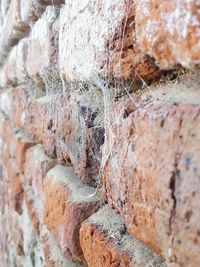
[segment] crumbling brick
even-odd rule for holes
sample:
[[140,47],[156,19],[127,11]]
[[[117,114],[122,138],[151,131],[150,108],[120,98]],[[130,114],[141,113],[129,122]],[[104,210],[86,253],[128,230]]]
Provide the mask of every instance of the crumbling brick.
[[144,245],[129,236],[126,232],[126,228],[122,220],[120,215],[118,215],[112,210],[106,206],[83,222],[80,231],[80,240],[84,255],[87,261],[89,267],[96,267],[103,266],[107,267],[114,266],[131,267],[135,266],[142,267],[148,266],[161,267],[165,267],[166,265],[162,259],[158,256],[152,252]]
[[95,190],[92,188],[82,184],[79,180],[75,175],[72,168],[57,165],[47,173],[47,175],[44,181],[44,222],[47,227],[54,235],[63,255],[75,261],[79,262],[83,262],[84,260],[82,252],[79,241],[79,230],[82,222],[89,217],[93,213],[98,210],[100,203],[99,199],[95,195]]
[[156,0],[145,1],[139,0],[135,0],[136,8],[136,32],[139,43],[143,51],[154,57],[161,68],[167,69],[175,67],[177,64],[181,64],[185,67],[190,68],[199,63],[200,61],[200,44],[199,39],[200,17],[199,11],[200,9],[199,2],[195,0],[187,1],[179,1],[176,3],[172,0],[166,0],[162,1]]
[[[137,108],[131,100],[119,102],[111,111],[110,116],[110,127],[106,132],[106,139],[104,159],[104,186],[108,201],[118,209],[124,218],[129,232],[133,236],[146,244],[154,251],[163,256],[170,262],[174,262],[180,265],[185,265],[197,266],[199,261],[199,246],[198,223],[199,219],[198,204],[199,194],[197,189],[199,184],[198,163],[200,157],[199,152],[199,140],[198,135],[200,124],[200,106],[187,103],[178,103],[158,101],[141,102]],[[188,249],[188,246],[193,249]]]

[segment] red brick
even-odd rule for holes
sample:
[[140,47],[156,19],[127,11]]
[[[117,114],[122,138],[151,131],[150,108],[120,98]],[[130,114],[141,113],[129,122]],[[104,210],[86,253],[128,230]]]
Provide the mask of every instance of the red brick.
[[199,2],[195,0],[187,1],[179,1],[176,3],[172,0],[163,0],[165,1],[154,0],[146,1],[136,0],[136,27],[137,37],[143,51],[154,57],[159,65],[163,68],[172,68],[177,64],[181,64],[185,67],[191,67],[200,62],[200,44],[199,40],[200,18],[200,7]]
[[[58,122],[60,122],[57,127],[56,144],[57,158],[60,163],[65,164],[69,160],[75,168],[76,172],[81,178],[85,182],[90,185],[95,186],[99,183],[98,177],[99,173],[101,158],[101,147],[104,142],[104,130],[101,121],[101,108],[98,104],[103,99],[93,98],[88,94],[86,93],[81,95],[71,95],[67,97],[67,101],[63,98],[64,101],[58,99],[62,107],[62,112],[58,113]],[[57,104],[58,108],[59,104]]]
[[1,149],[2,147],[2,157],[4,164],[10,158],[14,159],[16,164],[17,170],[22,175],[24,171],[24,167],[26,151],[32,146],[33,146],[33,142],[28,139],[24,131],[20,128],[16,127],[7,119],[5,119],[3,123],[3,134],[2,139],[3,143]]
[[104,185],[109,203],[111,203],[122,213],[129,231],[133,236],[148,245],[151,249],[164,256],[169,262],[173,262],[183,266],[198,266],[200,262],[199,253],[199,211],[199,193],[197,189],[199,185],[199,175],[200,143],[198,135],[200,127],[200,107],[197,105],[176,103],[160,101],[150,101],[146,103],[142,103],[136,108],[131,100],[122,101],[115,105],[110,114],[110,126],[106,132],[106,141],[104,155]]
[[14,136],[13,135],[14,141],[13,146],[15,159],[18,171],[22,174],[24,173],[24,168],[26,153],[28,149],[32,146],[33,146],[33,142],[28,139],[25,133],[21,130],[16,130]]
[[80,231],[80,241],[83,252],[89,267],[96,267],[103,266],[108,267],[112,266],[131,267],[137,266],[140,267],[148,266],[161,267],[165,267],[166,265],[162,259],[158,256],[149,250],[146,246],[132,238],[126,233],[126,229],[120,216],[106,206],[93,215],[83,222]]
[[5,163],[6,171],[9,183],[10,193],[10,200],[12,204],[14,209],[19,213],[23,212],[22,211],[23,192],[22,181],[19,173],[17,170],[16,165],[14,161],[10,159]]
[[47,96],[35,100],[30,103],[28,110],[28,118],[25,125],[26,132],[27,132],[30,139],[37,143],[42,143],[44,147],[45,151],[50,157],[54,157],[54,159],[56,155],[55,140],[55,135],[57,123],[58,122],[57,118],[58,118],[57,114],[58,110],[55,106],[55,102],[56,96]]
[[79,242],[79,231],[81,223],[88,217],[98,209],[100,202],[95,196],[93,188],[83,185],[75,175],[72,168],[64,167],[60,165],[57,165],[47,173],[47,175],[44,181],[44,222],[47,227],[54,235],[63,255],[75,261],[80,262],[84,261],[81,248]]
[[13,157],[13,154],[10,148],[11,144],[10,142],[12,139],[11,140],[12,135],[12,131],[10,123],[8,119],[6,117],[3,122],[3,126],[2,139],[2,159],[3,161],[7,161],[9,159],[10,155],[10,150],[12,154],[11,156]]
[[42,222],[43,210],[43,205],[42,201],[43,197],[43,190],[42,192],[43,181],[48,171],[56,164],[55,160],[49,158],[45,155],[43,150],[42,145],[36,145],[29,149],[26,154],[25,169],[24,173],[25,179],[24,183],[25,193],[25,198],[26,204],[28,208],[29,215],[33,222],[35,228],[38,233],[40,232],[40,227]]
[[59,46],[60,68],[62,78],[67,81],[87,81],[98,82],[97,78],[102,76],[109,79],[128,80],[141,80],[141,78],[151,79],[162,74],[152,59],[143,52],[138,45],[135,36],[135,10],[134,1],[119,0],[115,2],[74,1],[67,1],[65,6],[61,7],[60,20]]

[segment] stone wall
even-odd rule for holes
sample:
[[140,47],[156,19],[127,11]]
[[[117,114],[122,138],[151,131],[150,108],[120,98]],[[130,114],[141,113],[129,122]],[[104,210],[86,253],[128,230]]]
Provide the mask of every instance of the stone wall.
[[0,0],[0,208],[0,266],[5,267],[133,267],[200,267],[200,74],[200,0],[68,0]]

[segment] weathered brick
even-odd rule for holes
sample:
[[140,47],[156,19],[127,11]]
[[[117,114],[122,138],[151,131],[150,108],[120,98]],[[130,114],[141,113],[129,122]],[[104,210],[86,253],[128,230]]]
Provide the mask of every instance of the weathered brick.
[[10,189],[9,182],[10,184],[6,171],[6,169],[5,164],[4,166],[2,162],[1,169],[1,174],[2,172],[1,177],[2,175],[1,180],[1,215],[3,216],[5,214],[7,206],[10,202],[10,192],[9,194]]
[[40,240],[44,251],[45,259],[45,266],[43,267],[80,267],[84,266],[77,263],[72,262],[68,259],[62,255],[61,251],[57,244],[53,235],[49,230],[44,227],[43,226],[43,231],[41,234]]
[[20,0],[11,0],[7,14],[2,28],[0,39],[0,62],[2,63],[4,60],[6,55],[17,42],[28,33],[29,29],[28,25],[21,19],[20,8]]
[[53,24],[57,26],[59,18],[58,17],[58,13],[59,9],[56,7],[47,7],[46,10],[42,16],[34,25],[31,32],[28,43],[27,67],[27,71],[31,79],[42,87],[45,82],[47,83],[50,82],[50,86],[52,81],[49,81],[49,76],[53,78],[53,74],[58,76],[56,67],[57,63],[57,59],[58,45],[57,41],[58,37],[58,31],[55,31]]
[[9,7],[10,1],[11,0],[2,0],[1,3],[0,11],[1,15],[1,21],[3,25],[3,22],[7,13]]
[[38,3],[41,1],[35,0],[21,0],[20,6],[21,16],[23,20],[24,21],[28,24],[32,25],[42,14],[45,10],[46,6],[42,4]]
[[99,2],[87,0],[88,1],[67,1],[65,6],[61,8],[60,20],[59,47],[59,56],[61,75],[64,80],[69,81],[91,81],[95,83],[97,79],[101,76],[105,78],[124,80],[124,79],[139,80],[142,78],[152,79],[152,78],[160,75],[160,72],[153,60],[140,50],[135,37],[135,10],[134,1],[118,0],[114,2],[103,1]]
[[18,44],[12,48],[12,49],[7,59],[7,60],[1,69],[1,77],[0,84],[1,88],[6,88],[6,89],[10,86],[16,86],[25,82],[27,82],[28,78],[28,75],[26,70],[27,52],[27,38],[23,38],[25,39],[20,40]]
[[[4,134],[5,122],[5,117],[0,111],[0,165],[1,167],[1,162],[3,159],[4,146],[5,146],[4,138],[5,132]],[[1,178],[1,174],[0,176]]]
[[44,181],[44,222],[48,229],[53,233],[58,244],[64,256],[68,257],[73,260],[80,262],[84,261],[79,241],[79,231],[81,223],[88,217],[98,209],[100,203],[98,199],[95,195],[94,189],[90,187],[83,185],[75,175],[72,168],[57,165],[47,173],[47,175]]
[[[16,254],[22,256],[24,254],[23,245],[23,232],[21,228],[21,225],[19,225],[18,221],[15,216],[15,219],[13,220],[12,235],[14,245],[16,249]],[[12,212],[12,210],[9,211]]]
[[11,159],[9,159],[5,164],[6,171],[9,183],[10,190],[10,200],[12,204],[14,209],[19,213],[23,212],[22,211],[23,192],[22,181],[19,173],[17,170],[15,162]]
[[30,218],[32,223],[35,230],[38,235],[40,234],[41,218],[41,214],[40,205],[39,207],[38,202],[34,195],[33,190],[30,189],[32,188],[26,188],[25,186],[24,196],[24,200],[27,208],[28,214]]
[[100,181],[98,180],[101,158],[101,147],[104,142],[104,130],[102,124],[101,103],[101,99],[96,96],[92,96],[88,92],[80,95],[76,94],[69,97],[67,102],[63,101],[63,103],[59,100],[63,108],[59,114],[58,121],[59,123],[57,128],[56,145],[57,158],[60,163],[66,163],[68,159],[75,168],[76,172],[81,178],[86,183],[93,186],[97,185]]
[[21,255],[18,253],[16,253],[17,257],[17,259],[20,263],[19,266],[31,266],[29,267],[38,266],[44,266],[45,259],[43,250],[39,241],[39,239],[33,227],[33,225],[31,219],[29,218],[28,211],[25,201],[23,203],[23,213],[18,218],[14,218],[16,223],[20,228],[22,232],[22,237],[23,235],[22,242],[23,246],[22,247],[23,254]]
[[16,125],[22,127],[24,127],[26,121],[28,116],[28,109],[30,102],[40,96],[41,96],[41,92],[37,90],[29,90],[23,86],[5,90],[1,93],[0,100],[0,107],[1,111],[5,113],[7,115],[11,122],[12,122]]
[[136,27],[137,37],[143,51],[154,57],[161,68],[172,68],[177,64],[181,64],[185,67],[191,67],[196,64],[199,64],[200,60],[200,44],[199,40],[200,36],[199,34],[200,26],[200,6],[199,1],[195,0],[187,1],[180,1],[176,2],[172,0],[163,0],[165,1],[154,0],[146,1],[136,0]]
[[24,173],[25,179],[24,183],[25,193],[25,198],[26,204],[28,208],[29,215],[33,222],[36,231],[39,233],[40,231],[42,221],[43,211],[43,201],[42,203],[43,195],[43,191],[42,189],[43,185],[43,181],[48,171],[56,164],[55,160],[49,158],[45,155],[43,150],[42,145],[36,145],[29,149],[26,154],[25,169]]
[[3,75],[3,79],[1,83],[1,87],[4,88],[6,88],[8,86],[15,86],[17,83],[16,71],[17,55],[17,46],[14,46],[9,55],[7,60],[2,69]]
[[145,267],[150,266],[159,267],[165,267],[166,265],[162,259],[154,253],[149,250],[146,246],[132,238],[126,233],[126,229],[124,225],[120,215],[118,215],[112,210],[105,206],[82,223],[80,231],[80,241],[82,249],[88,265],[90,267],[107,266],[105,267],[114,266],[128,267],[137,266]]
[[25,182],[27,187],[31,186],[36,196],[36,197],[41,198],[42,196],[42,187],[43,181],[48,171],[55,165],[56,165],[56,161],[55,160],[50,158],[45,155],[42,145],[38,144],[38,145],[34,146],[29,149],[28,150],[26,154],[25,169],[24,167],[25,171],[24,174],[26,178]]
[[50,157],[57,157],[59,163],[67,165],[73,165],[76,171],[86,183],[93,185],[98,184],[98,176],[101,158],[101,147],[104,141],[104,131],[101,123],[101,108],[99,104],[101,99],[96,96],[91,97],[91,95],[87,92],[80,95],[76,94],[71,95],[67,94],[47,96],[36,100],[32,102],[29,108],[29,120],[27,120],[26,130],[29,134],[29,137],[36,142],[40,142],[44,145],[44,149]]
[[13,144],[12,148],[14,152],[14,155],[17,168],[19,172],[19,173],[23,174],[24,172],[24,168],[26,153],[28,149],[32,146],[33,146],[33,142],[29,140],[23,130],[20,129],[18,130],[19,129],[15,130],[13,137]]
[[2,125],[3,129],[2,136],[2,144],[3,142],[2,151],[2,161],[5,162],[9,159],[10,156],[13,157],[13,149],[11,147],[11,142],[12,138],[11,138],[13,133],[11,127],[9,120],[6,118],[5,118]]
[[106,132],[106,141],[104,155],[104,185],[108,201],[114,205],[122,213],[129,231],[134,237],[147,244],[150,248],[166,258],[170,262],[176,263],[181,266],[198,266],[200,260],[199,255],[199,211],[199,193],[197,189],[199,185],[199,175],[200,143],[199,139],[200,121],[200,109],[199,105],[177,102],[151,101],[142,103],[136,108],[131,100],[119,102],[112,110],[110,114],[110,126]]
[[28,108],[28,117],[26,122],[25,125],[26,132],[28,133],[29,138],[35,142],[36,143],[42,143],[44,147],[46,153],[51,157],[56,157],[56,146],[55,135],[58,124],[58,107],[56,107],[56,96],[52,95],[54,96],[48,96],[42,97],[31,102]]
[[45,5],[57,5],[62,4],[66,1],[64,0],[37,0],[38,3]]

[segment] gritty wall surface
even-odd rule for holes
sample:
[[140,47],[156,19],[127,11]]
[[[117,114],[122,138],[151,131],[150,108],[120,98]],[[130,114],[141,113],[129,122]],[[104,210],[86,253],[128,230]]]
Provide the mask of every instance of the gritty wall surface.
[[167,1],[144,0],[0,0],[0,208],[0,266],[5,267],[162,267],[200,267],[200,262],[200,134],[200,0]]

